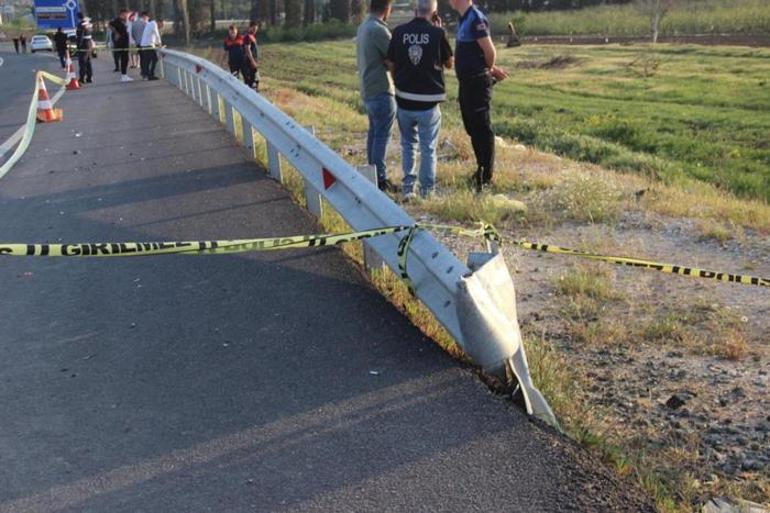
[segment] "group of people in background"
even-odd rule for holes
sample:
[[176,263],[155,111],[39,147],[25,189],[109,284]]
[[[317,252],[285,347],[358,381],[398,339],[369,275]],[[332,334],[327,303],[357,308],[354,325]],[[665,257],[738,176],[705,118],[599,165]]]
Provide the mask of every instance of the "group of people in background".
[[[464,127],[470,137],[477,165],[469,177],[469,183],[479,193],[491,183],[494,169],[495,136],[491,126],[490,111],[493,84],[508,77],[507,72],[495,65],[496,55],[487,18],[470,0],[449,0],[459,15],[455,50],[451,49],[437,11],[437,0],[417,0],[414,20],[394,28],[392,35],[387,25],[392,0],[371,0],[369,17],[360,25],[357,34],[357,60],[361,95],[368,115],[367,152],[368,163],[376,167],[379,189],[396,191],[388,176],[386,152],[394,121],[398,123],[401,140],[403,177],[401,191],[405,200],[416,197],[415,186],[419,180],[419,195],[426,198],[435,191],[438,137],[441,123],[440,103],[446,100],[444,70],[454,67],[459,83],[459,101]],[[416,151],[420,152],[419,176],[415,175]]]
[[163,20],[154,18],[146,10],[136,15],[123,8],[115,19],[109,22],[106,37],[106,42],[112,53],[114,64],[114,72],[121,74],[121,81],[128,82],[133,80],[127,73],[128,68],[139,68],[142,79],[147,80],[157,80],[158,78],[155,73],[158,61],[157,48],[162,45],[161,32],[163,28]]
[[26,35],[22,33],[18,36],[12,38],[13,43],[16,54],[20,53],[27,53],[27,39]]
[[[142,79],[157,80],[155,73],[158,60],[156,48],[162,46],[161,33],[164,22],[160,19],[152,19],[147,11],[137,15],[123,8],[116,18],[108,22],[106,34],[106,46],[112,54],[114,65],[114,72],[119,73],[121,82],[129,82],[134,80],[128,75],[129,61],[132,68],[139,67]],[[91,61],[95,52],[95,42],[93,36],[93,27],[90,19],[82,13],[78,13],[79,22],[76,29],[75,40],[80,83],[93,83],[93,69]],[[59,30],[54,38],[58,52],[59,50]],[[62,41],[65,49],[67,44],[65,35]]]
[[244,33],[240,34],[238,29],[235,25],[231,25],[225,38],[223,46],[224,50],[223,61],[226,61],[228,67],[231,73],[235,76],[242,76],[245,84],[249,87],[259,91],[259,83],[260,79],[259,72],[260,53],[256,36],[258,29],[257,23],[252,21]]

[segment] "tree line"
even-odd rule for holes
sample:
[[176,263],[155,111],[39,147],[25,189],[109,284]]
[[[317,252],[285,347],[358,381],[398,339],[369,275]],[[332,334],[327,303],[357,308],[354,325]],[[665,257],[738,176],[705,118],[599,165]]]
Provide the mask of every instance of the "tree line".
[[[122,8],[138,11],[147,10],[155,16],[173,21],[174,32],[186,41],[217,30],[216,20],[251,20],[259,22],[263,26],[281,26],[287,28],[297,28],[320,22],[335,20],[343,23],[358,22],[367,11],[366,0],[250,0],[245,2],[236,0],[81,0],[81,5],[98,26],[102,27]],[[488,12],[511,12],[515,11],[534,12],[554,10],[579,9],[601,4],[624,4],[635,0],[476,0]],[[454,15],[447,0],[439,0],[439,13],[448,17]],[[406,9],[411,0],[397,0],[398,6]]]

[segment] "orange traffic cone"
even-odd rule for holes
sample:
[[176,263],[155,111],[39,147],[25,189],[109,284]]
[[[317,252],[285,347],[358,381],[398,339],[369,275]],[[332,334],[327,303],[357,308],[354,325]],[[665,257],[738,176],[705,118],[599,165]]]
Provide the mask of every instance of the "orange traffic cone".
[[38,99],[37,121],[46,123],[49,122],[61,121],[62,117],[62,113],[61,109],[54,109],[47,92],[44,81],[42,76],[39,76]]
[[68,50],[67,49],[66,57],[67,75],[65,79],[68,81],[66,88],[68,90],[75,90],[80,88],[78,80],[75,73],[74,66],[72,61]]

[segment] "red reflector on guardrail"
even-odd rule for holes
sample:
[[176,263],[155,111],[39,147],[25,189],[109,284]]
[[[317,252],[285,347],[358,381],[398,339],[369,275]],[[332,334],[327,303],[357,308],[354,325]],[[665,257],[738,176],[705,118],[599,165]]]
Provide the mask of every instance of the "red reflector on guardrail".
[[329,189],[336,181],[336,179],[332,173],[325,168],[322,168],[323,183],[325,189]]

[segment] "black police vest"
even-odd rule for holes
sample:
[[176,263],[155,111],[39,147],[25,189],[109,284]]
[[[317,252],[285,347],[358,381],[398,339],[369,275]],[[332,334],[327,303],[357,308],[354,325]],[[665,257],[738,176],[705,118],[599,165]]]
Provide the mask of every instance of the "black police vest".
[[416,18],[406,24],[396,27],[392,35],[395,68],[394,80],[396,91],[396,97],[411,102],[434,104],[445,100],[446,96],[443,72],[443,64],[441,60],[441,44],[444,37],[444,31],[422,18]]

